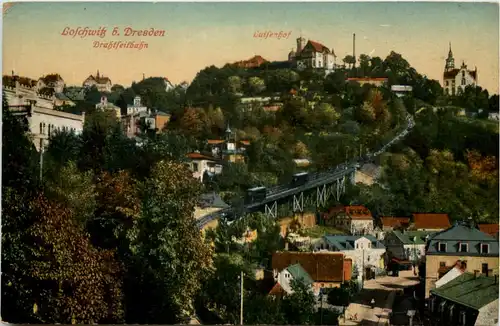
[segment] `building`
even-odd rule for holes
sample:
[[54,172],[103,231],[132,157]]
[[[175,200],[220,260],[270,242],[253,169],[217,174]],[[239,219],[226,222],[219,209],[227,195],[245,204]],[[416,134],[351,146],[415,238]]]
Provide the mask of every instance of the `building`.
[[58,74],[50,74],[40,78],[37,82],[37,83],[36,87],[38,91],[42,90],[44,88],[48,88],[53,89],[54,93],[62,93],[64,89],[65,85],[65,83],[61,76]]
[[275,277],[277,284],[271,291],[270,294],[275,294],[278,289],[286,294],[291,294],[294,292],[292,286],[292,280],[296,280],[301,282],[312,289],[314,282],[310,275],[305,271],[299,263],[289,266],[281,271]]
[[384,245],[374,237],[370,235],[360,236],[348,236],[337,235],[333,236],[325,236],[315,243],[314,246],[315,250],[323,251],[323,250],[335,252],[343,252],[347,258],[351,258],[354,264],[357,268],[358,276],[360,278],[370,279],[374,277],[376,273],[385,268],[384,257],[386,250]]
[[448,228],[451,226],[448,214],[444,213],[416,213],[412,214],[413,219],[412,224],[410,227],[411,229],[419,231],[432,231],[437,232]]
[[416,264],[419,261],[425,257],[426,245],[427,241],[433,234],[433,232],[419,231],[404,231],[394,230],[386,233],[384,240],[384,244],[391,259],[395,258],[399,261],[405,261]]
[[122,108],[118,107],[112,103],[108,102],[107,98],[106,96],[102,96],[100,102],[95,105],[96,109],[104,111],[105,110],[109,110],[113,111],[116,115],[116,116],[119,120],[121,117],[121,109]]
[[97,74],[95,76],[91,75],[83,82],[83,87],[88,88],[95,86],[99,92],[111,92],[112,84],[110,78],[100,75],[99,70],[97,70]]
[[479,326],[492,325],[498,325],[499,288],[498,283],[498,275],[481,275],[478,273],[471,273],[467,272],[458,276],[437,288],[431,290],[429,302],[429,308],[432,320],[441,325],[475,325]]
[[75,106],[76,104],[69,98],[63,93],[55,93],[53,97],[53,102],[55,107],[64,106]]
[[272,257],[272,268],[275,281],[277,281],[280,272],[294,264],[299,264],[313,280],[313,288],[315,293],[318,294],[321,288],[339,287],[342,283],[351,279],[352,264],[352,260],[345,257],[344,253],[322,252],[288,252],[275,252]]
[[395,229],[406,229],[409,227],[410,223],[410,218],[406,217],[381,217],[380,219],[381,223],[381,227],[383,232],[391,231]]
[[499,238],[499,224],[478,224],[478,227],[480,231],[485,233],[493,237]]
[[436,281],[449,271],[450,267],[455,265],[458,260],[464,261],[466,270],[472,272],[477,271],[485,275],[489,275],[498,274],[499,258],[499,245],[497,240],[489,235],[478,230],[473,225],[462,223],[456,223],[455,225],[430,237],[426,247],[425,268],[425,298],[429,296],[430,292],[435,286]]
[[366,84],[372,85],[378,87],[382,87],[387,85],[388,83],[388,78],[347,78],[346,81],[349,82],[356,82],[360,84],[360,86],[362,86]]
[[175,86],[170,82],[168,78],[164,78],[165,90],[167,92],[175,88]]
[[202,183],[206,174],[210,175],[221,174],[222,172],[222,162],[218,159],[214,157],[207,155],[201,154],[198,152],[186,154],[190,161],[189,165],[191,170],[193,173],[193,177],[200,180]]
[[361,166],[361,168],[356,170],[355,175],[355,183],[362,183],[367,185],[371,185],[376,182],[376,181],[380,176],[381,172],[381,168],[378,166],[374,164],[370,163],[366,163]]
[[447,272],[435,283],[435,287],[438,288],[449,282],[459,276],[465,273],[466,267],[466,263],[462,261],[458,260],[460,261],[457,261],[455,266],[451,267],[451,269]]
[[3,85],[3,93],[10,107],[11,106],[20,106],[36,102],[36,106],[52,110],[54,107],[54,100],[53,96],[50,96],[39,94],[36,86],[31,86],[23,84],[22,85],[17,79],[14,83],[14,87]]
[[148,108],[141,103],[141,99],[140,96],[136,96],[132,105],[127,105],[127,107],[126,114],[129,115],[137,113],[146,112],[148,112]]
[[446,60],[445,67],[443,75],[443,86],[445,94],[454,96],[457,95],[465,89],[468,85],[476,86],[478,77],[477,71],[477,67],[473,71],[467,69],[467,65],[463,62],[461,68],[455,68],[455,62],[452,51],[450,42],[450,46],[448,56]]
[[359,205],[357,206],[338,206],[330,210],[329,213],[323,215],[326,224],[334,226],[345,230],[349,232],[353,235],[358,235],[371,234],[374,229],[373,217],[370,211],[364,206]]
[[221,210],[229,207],[229,205],[225,203],[219,195],[215,193],[208,193],[201,196],[197,206],[195,208],[194,216],[196,220],[208,215],[215,213]]
[[300,37],[296,40],[297,44],[296,52],[292,49],[288,56],[288,60],[296,67],[300,69],[310,68],[330,70],[335,69],[336,63],[336,56],[333,48],[331,49],[318,42],[310,40],[306,42],[306,38]]

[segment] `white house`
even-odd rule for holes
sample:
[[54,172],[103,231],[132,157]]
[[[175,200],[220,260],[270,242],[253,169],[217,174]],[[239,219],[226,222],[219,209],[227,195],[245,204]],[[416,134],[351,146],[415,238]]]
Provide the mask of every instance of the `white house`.
[[319,69],[332,70],[335,68],[336,61],[336,57],[333,47],[331,50],[327,47],[320,43],[310,40],[306,42],[306,38],[300,37],[296,40],[297,44],[296,52],[292,49],[288,56],[289,61],[293,62],[296,67],[300,69],[309,68],[315,68]]
[[189,167],[193,173],[193,177],[203,182],[203,178],[206,171],[210,175],[218,174],[222,174],[222,164],[216,158],[201,154],[197,152],[187,154],[187,156],[190,160]]
[[374,237],[370,235],[360,236],[351,236],[336,235],[332,236],[324,236],[314,244],[314,249],[320,251],[325,251],[340,252],[344,253],[347,258],[352,258],[353,264],[357,266],[358,278],[364,277],[369,277],[368,274],[374,274],[384,268],[384,257],[386,250],[384,245]]
[[136,96],[134,99],[134,101],[133,105],[128,105],[127,108],[127,115],[143,112],[147,112],[148,110],[148,108],[147,107],[142,105],[140,96]]
[[278,273],[275,273],[275,281],[279,284],[286,294],[291,294],[294,292],[292,288],[292,280],[296,280],[304,282],[305,284],[313,290],[313,284],[314,282],[310,275],[303,269],[301,265],[297,263],[298,264],[291,265],[285,269]]
[[100,75],[99,70],[98,70],[96,75],[95,76],[91,75],[83,82],[83,87],[87,88],[91,88],[92,86],[96,86],[97,90],[100,92],[111,92],[112,84],[110,78]]
[[461,68],[455,68],[455,64],[451,47],[451,42],[450,47],[444,70],[443,77],[443,87],[446,94],[454,96],[458,94],[465,89],[468,85],[476,86],[478,81],[477,67],[473,71],[467,69],[467,65],[463,62]]

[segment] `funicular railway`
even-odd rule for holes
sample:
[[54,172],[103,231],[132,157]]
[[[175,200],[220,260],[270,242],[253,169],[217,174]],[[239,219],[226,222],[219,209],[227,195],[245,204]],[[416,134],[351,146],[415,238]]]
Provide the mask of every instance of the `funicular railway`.
[[377,151],[352,160],[346,163],[337,166],[326,171],[309,173],[305,172],[294,174],[290,183],[278,185],[270,188],[260,187],[248,188],[243,207],[231,207],[203,217],[197,221],[198,227],[202,229],[206,224],[221,217],[225,217],[231,220],[237,219],[247,214],[260,211],[264,212],[267,216],[274,219],[278,218],[278,207],[281,205],[289,205],[292,212],[304,212],[304,208],[313,205],[318,207],[326,204],[329,198],[334,197],[337,201],[345,192],[346,182],[354,183],[354,176],[357,168],[363,164],[371,161],[385,151],[392,145],[405,137],[414,125],[414,121],[412,116],[408,114],[406,120],[407,124],[405,128]]

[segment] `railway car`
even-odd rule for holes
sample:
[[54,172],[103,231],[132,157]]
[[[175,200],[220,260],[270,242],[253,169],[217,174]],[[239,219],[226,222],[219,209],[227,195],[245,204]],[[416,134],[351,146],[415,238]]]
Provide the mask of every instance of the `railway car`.
[[301,172],[293,175],[291,183],[292,187],[298,187],[308,182],[309,178],[309,174],[306,172]]
[[245,200],[245,204],[251,204],[259,202],[265,199],[267,195],[267,191],[266,187],[254,187],[247,190],[247,194]]

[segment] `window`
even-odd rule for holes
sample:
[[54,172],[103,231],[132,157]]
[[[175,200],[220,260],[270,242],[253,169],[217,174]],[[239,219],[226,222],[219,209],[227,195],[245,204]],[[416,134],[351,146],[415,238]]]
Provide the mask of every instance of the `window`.
[[446,81],[445,84],[447,86],[449,86],[449,81]]
[[461,85],[465,85],[466,83],[466,82],[465,78],[462,78],[461,81]]
[[466,325],[466,313],[465,311],[461,311],[459,315],[459,319],[458,321],[460,325]]
[[438,243],[438,251],[441,252],[446,252],[447,244],[445,243]]
[[468,244],[466,243],[460,243],[459,246],[459,252],[468,252]]
[[51,135],[51,131],[52,127],[51,129],[52,125],[50,124],[49,123],[48,130],[48,134],[49,138]]
[[198,163],[194,162],[193,163],[193,169],[194,171],[198,171],[199,165],[198,167]]
[[488,265],[487,263],[483,263],[482,266],[482,274],[487,274],[488,272]]
[[39,128],[40,129],[39,132],[41,134],[43,134],[43,125],[41,122]]
[[481,253],[488,254],[489,252],[489,244],[481,244]]

